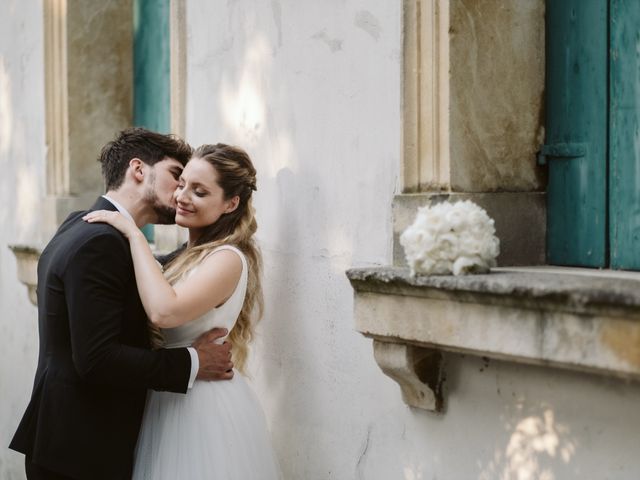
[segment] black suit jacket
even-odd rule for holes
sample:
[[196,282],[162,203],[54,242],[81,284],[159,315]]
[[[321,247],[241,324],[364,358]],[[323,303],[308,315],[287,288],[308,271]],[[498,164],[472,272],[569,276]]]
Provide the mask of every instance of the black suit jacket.
[[[186,393],[191,365],[190,355],[186,349],[150,351],[145,314],[137,290],[128,242],[117,230],[106,224],[88,224],[81,219],[86,212],[74,212],[66,219],[42,253],[38,266],[39,358],[31,400],[9,447],[23,453],[33,462],[50,470],[79,479],[122,479],[131,477],[134,450],[142,418],[147,389]],[[92,209],[117,210],[109,201],[100,197]]]

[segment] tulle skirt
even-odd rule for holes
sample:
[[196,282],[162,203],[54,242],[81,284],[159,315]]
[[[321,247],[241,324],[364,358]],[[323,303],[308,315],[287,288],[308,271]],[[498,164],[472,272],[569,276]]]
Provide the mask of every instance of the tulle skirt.
[[241,375],[237,372],[231,381],[195,382],[193,388],[185,395],[166,392],[149,391],[142,427],[137,444],[133,480],[197,480],[204,479],[227,480],[275,480],[281,478],[280,472],[262,409],[255,394]]

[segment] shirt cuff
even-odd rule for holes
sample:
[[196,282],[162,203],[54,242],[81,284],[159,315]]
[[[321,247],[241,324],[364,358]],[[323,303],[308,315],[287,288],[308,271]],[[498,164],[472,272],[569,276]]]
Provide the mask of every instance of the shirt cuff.
[[189,380],[188,385],[188,389],[191,389],[195,381],[199,368],[199,359],[197,353],[195,349],[191,347],[186,347],[191,357],[191,371]]

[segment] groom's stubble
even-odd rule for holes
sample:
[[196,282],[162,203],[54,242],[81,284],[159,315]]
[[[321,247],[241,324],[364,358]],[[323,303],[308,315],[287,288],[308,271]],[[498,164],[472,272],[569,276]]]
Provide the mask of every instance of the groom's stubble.
[[156,177],[155,172],[152,168],[149,178],[149,185],[144,197],[145,201],[151,204],[153,210],[157,217],[155,222],[155,224],[168,225],[175,224],[176,209],[171,206],[162,204],[157,194],[155,182]]

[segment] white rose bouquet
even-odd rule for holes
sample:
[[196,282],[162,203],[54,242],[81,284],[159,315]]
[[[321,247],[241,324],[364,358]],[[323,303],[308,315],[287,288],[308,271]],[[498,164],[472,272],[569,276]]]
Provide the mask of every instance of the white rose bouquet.
[[473,202],[468,200],[454,203],[445,202],[428,207],[419,208],[415,221],[400,235],[400,243],[404,247],[406,259],[411,271],[411,275],[421,274],[428,275],[453,273],[457,275],[488,272],[490,268],[496,266],[496,258],[499,253],[499,241],[495,234],[494,220],[489,217],[486,211]]

